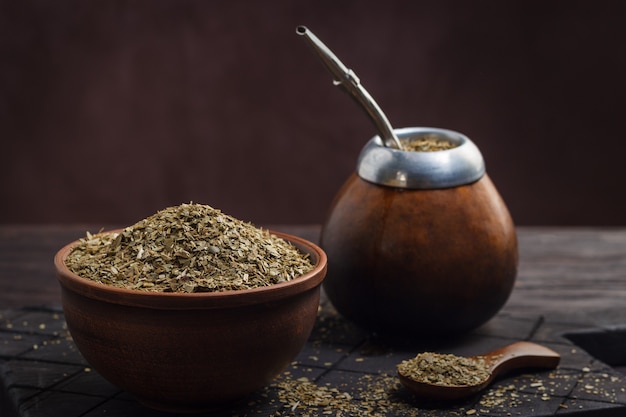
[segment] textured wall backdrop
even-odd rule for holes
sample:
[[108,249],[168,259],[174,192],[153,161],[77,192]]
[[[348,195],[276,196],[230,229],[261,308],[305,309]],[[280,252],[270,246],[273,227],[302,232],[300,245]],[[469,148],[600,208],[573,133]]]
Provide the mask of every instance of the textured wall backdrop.
[[483,152],[489,173],[507,203],[517,224],[624,225],[626,209],[624,114],[626,107],[626,69],[625,36],[626,1],[502,0],[360,1],[355,0],[279,1],[11,1],[0,1],[0,135],[3,151],[0,156],[0,223],[80,222],[129,224],[169,205],[191,201],[209,204],[237,217],[257,223],[321,223],[335,192],[354,168],[360,149],[375,132],[368,119],[347,96],[332,85],[330,76],[294,29],[299,24],[306,24],[353,69],[386,112],[394,126],[437,126],[461,131],[471,137]]

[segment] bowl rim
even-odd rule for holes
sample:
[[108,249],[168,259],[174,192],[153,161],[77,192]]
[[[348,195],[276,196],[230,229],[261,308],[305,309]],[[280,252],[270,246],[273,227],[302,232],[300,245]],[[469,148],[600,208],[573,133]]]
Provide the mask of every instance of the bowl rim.
[[[129,306],[157,309],[174,309],[179,310],[202,309],[211,309],[231,307],[238,307],[276,301],[299,294],[320,286],[326,274],[327,268],[327,257],[324,251],[317,245],[303,238],[285,233],[266,229],[270,233],[286,240],[303,252],[308,254],[314,262],[314,268],[310,271],[289,281],[258,288],[217,292],[180,293],[176,292],[151,292],[120,288],[96,282],[80,276],[70,271],[66,265],[65,260],[72,249],[80,243],[80,239],[67,244],[57,252],[54,258],[54,262],[57,278],[63,290],[74,292],[86,297],[104,302]],[[124,229],[107,230],[99,233],[117,233]]]

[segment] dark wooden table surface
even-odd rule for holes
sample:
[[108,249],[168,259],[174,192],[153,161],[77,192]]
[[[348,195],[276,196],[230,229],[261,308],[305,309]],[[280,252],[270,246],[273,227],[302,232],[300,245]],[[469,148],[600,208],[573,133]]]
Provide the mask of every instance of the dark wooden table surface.
[[[622,372],[626,363],[626,228],[541,228],[519,227],[520,260],[518,278],[511,298],[495,319],[467,337],[441,349],[459,353],[477,353],[477,349],[523,339],[541,342],[553,348],[564,356],[556,377],[572,377],[573,382],[559,392],[552,391],[548,399],[536,390],[545,386],[543,381],[533,383],[522,375],[513,380],[503,380],[502,384],[524,383],[525,390],[520,388],[516,395],[529,400],[513,406],[487,407],[478,397],[471,402],[442,407],[400,407],[379,415],[513,415],[526,416],[557,415],[626,415],[626,384]],[[6,226],[0,226],[0,330],[5,332],[4,346],[0,343],[0,363],[3,373],[0,415],[58,416],[141,415],[140,407],[99,379],[98,392],[80,392],[67,388],[69,383],[62,378],[51,378],[48,385],[31,383],[33,379],[41,380],[56,365],[73,366],[72,372],[65,370],[61,374],[73,378],[88,368],[69,340],[66,351],[41,349],[50,338],[65,341],[59,288],[54,273],[52,261],[55,252],[67,243],[99,229],[85,225]],[[410,357],[411,352],[385,347],[342,320],[324,298],[322,312],[311,342],[294,363],[293,373],[306,368],[312,381],[355,390],[355,381],[345,375],[375,378],[393,371],[393,362]],[[306,409],[306,404],[279,404],[272,402],[257,409],[237,409],[241,415],[271,412],[275,415],[337,415],[321,406]],[[319,234],[319,226],[269,226],[275,230],[285,231],[317,242]],[[336,334],[333,340],[313,340],[330,322]],[[11,344],[15,341],[34,340],[18,349]],[[23,317],[36,317],[40,324],[35,326]],[[43,407],[44,399],[57,398]],[[72,359],[62,362],[70,350]],[[30,379],[25,381],[20,372],[27,373]],[[270,387],[273,393],[280,392],[278,387]],[[106,396],[99,391],[106,385]]]

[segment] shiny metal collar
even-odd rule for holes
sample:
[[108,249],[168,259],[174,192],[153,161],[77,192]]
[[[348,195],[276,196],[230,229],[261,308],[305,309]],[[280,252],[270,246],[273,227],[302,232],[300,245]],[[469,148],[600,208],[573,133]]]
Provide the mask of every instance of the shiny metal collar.
[[436,136],[459,145],[455,148],[441,151],[429,152],[404,151],[384,146],[383,142],[379,136],[372,138],[365,146],[360,154],[357,166],[357,174],[365,180],[376,184],[398,188],[415,189],[429,189],[448,188],[472,183],[481,178],[485,172],[485,164],[481,153],[474,143],[463,134],[450,130],[426,127],[412,127],[394,130],[399,138],[417,138],[421,136]]

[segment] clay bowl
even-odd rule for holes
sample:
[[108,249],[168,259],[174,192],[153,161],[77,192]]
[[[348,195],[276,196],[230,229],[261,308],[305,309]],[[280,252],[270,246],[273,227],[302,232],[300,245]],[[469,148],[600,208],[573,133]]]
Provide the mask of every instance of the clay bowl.
[[287,367],[303,347],[312,330],[318,310],[321,284],[326,274],[327,262],[325,253],[317,246],[299,237],[273,232],[309,255],[315,267],[312,271],[291,281],[256,289],[215,293],[153,293],[116,288],[84,279],[69,271],[63,262],[78,241],[68,244],[57,253],[54,261],[62,292],[62,304],[68,328],[78,349],[93,368],[109,381],[136,397],[138,401],[151,408],[173,412],[198,412],[216,409],[246,396],[267,384]]

